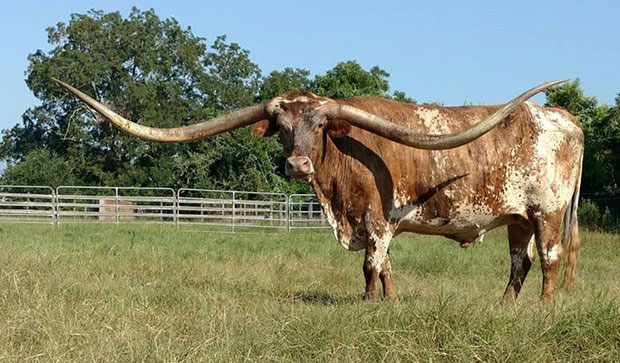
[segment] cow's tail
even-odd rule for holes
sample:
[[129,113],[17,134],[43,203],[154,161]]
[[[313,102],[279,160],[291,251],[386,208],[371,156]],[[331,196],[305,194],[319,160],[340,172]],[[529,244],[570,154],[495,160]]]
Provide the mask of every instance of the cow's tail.
[[566,257],[564,265],[564,272],[562,286],[568,290],[572,289],[575,278],[577,265],[579,257],[580,241],[578,227],[578,202],[580,190],[582,168],[581,164],[572,199],[567,208],[564,218],[562,238]]

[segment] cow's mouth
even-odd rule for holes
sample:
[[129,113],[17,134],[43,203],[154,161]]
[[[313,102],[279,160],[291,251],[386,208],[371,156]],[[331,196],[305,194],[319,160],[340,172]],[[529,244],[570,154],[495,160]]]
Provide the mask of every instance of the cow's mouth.
[[294,179],[300,180],[304,180],[309,181],[313,173],[307,173],[296,171],[289,171],[288,175]]

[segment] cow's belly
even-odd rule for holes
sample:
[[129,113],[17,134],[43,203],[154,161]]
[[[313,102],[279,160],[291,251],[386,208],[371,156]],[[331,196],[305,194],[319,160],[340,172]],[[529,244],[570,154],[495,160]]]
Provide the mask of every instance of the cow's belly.
[[471,241],[483,234],[490,229],[493,223],[489,223],[482,225],[473,225],[469,224],[465,226],[458,226],[453,224],[447,223],[442,219],[438,218],[436,222],[431,220],[429,223],[421,223],[417,221],[401,221],[396,230],[396,234],[399,234],[403,232],[410,232],[431,235],[441,235],[461,241]]
[[404,206],[404,210],[392,214],[400,218],[397,218],[396,235],[405,232],[411,232],[430,235],[441,235],[458,241],[461,243],[470,243],[480,236],[489,231],[500,226],[512,223],[521,218],[520,213],[505,213],[497,215],[490,213],[490,210],[482,209],[477,211],[471,208],[461,209],[457,209],[453,214],[427,219],[421,217],[425,214],[419,212],[415,208],[411,208],[405,213],[403,213],[408,208]]

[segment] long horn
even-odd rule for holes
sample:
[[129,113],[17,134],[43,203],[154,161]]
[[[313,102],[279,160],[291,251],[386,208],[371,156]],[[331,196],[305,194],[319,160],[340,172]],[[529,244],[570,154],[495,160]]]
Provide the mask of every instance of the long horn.
[[68,84],[57,79],[51,78],[73,94],[104,117],[116,127],[129,134],[144,140],[170,143],[179,142],[185,142],[199,140],[238,128],[252,124],[269,117],[268,113],[266,112],[264,104],[260,104],[240,109],[230,113],[212,119],[188,126],[172,128],[158,128],[150,127],[138,124],[122,117],[92,98]]
[[463,131],[455,133],[443,135],[427,135],[414,133],[411,129],[393,123],[370,113],[348,105],[340,105],[333,116],[347,121],[353,125],[371,132],[401,144],[420,149],[437,150],[454,148],[468,143],[485,134],[498,124],[513,111],[516,107],[536,94],[551,87],[568,81],[568,79],[547,82],[537,86],[523,93],[502,107],[486,119]]

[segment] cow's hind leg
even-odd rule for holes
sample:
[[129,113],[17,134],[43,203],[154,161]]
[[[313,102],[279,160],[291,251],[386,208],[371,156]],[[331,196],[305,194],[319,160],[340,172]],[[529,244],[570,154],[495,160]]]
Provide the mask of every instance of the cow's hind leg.
[[557,274],[560,264],[562,251],[561,234],[562,219],[564,210],[553,213],[536,213],[534,219],[536,243],[541,262],[542,278],[543,276],[541,297],[544,302],[549,302],[552,300],[555,287]]
[[515,300],[519,294],[531,266],[531,262],[527,252],[529,243],[534,233],[533,227],[529,224],[513,224],[508,226],[508,232],[509,246],[511,261],[510,276],[503,298],[504,302],[510,302]]

